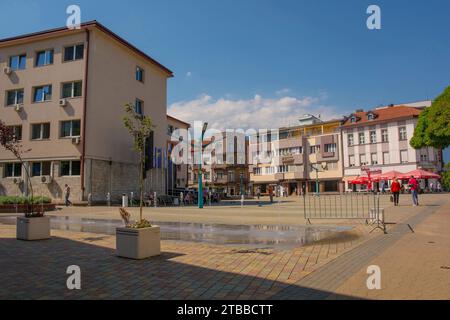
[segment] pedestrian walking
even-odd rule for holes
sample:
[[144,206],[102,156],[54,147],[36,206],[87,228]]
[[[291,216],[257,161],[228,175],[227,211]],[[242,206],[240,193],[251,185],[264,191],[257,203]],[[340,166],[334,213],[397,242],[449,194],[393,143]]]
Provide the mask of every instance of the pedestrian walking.
[[391,185],[391,189],[394,205],[394,206],[398,206],[399,204],[399,199],[401,188],[401,186],[397,178],[394,178],[394,179]]
[[69,186],[66,183],[65,185],[64,194],[65,202],[65,206],[68,207],[73,205],[71,201],[70,200],[70,194],[71,190]]
[[413,206],[419,206],[418,191],[419,193],[419,184],[417,180],[417,179],[414,178],[412,175],[408,183],[409,187],[410,188],[413,201]]

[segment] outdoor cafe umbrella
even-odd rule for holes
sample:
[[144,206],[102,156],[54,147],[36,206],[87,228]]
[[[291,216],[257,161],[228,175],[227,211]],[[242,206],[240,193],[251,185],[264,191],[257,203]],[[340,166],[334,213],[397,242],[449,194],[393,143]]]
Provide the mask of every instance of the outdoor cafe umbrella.
[[401,179],[406,179],[404,180],[411,178],[411,176],[414,176],[414,178],[419,179],[439,179],[442,177],[439,175],[428,171],[422,170],[415,170],[408,173],[400,175],[398,178]]
[[351,184],[358,185],[367,185],[371,182],[370,181],[368,177],[358,177],[357,179],[350,181]]
[[398,178],[404,174],[400,172],[394,170],[383,174],[378,175],[375,177],[378,181],[383,180],[387,181],[389,180],[393,180],[394,178]]

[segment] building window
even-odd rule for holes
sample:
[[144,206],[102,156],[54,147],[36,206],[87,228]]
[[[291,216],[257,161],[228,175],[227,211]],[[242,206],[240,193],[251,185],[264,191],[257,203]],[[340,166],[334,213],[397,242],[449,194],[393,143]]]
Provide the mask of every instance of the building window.
[[61,161],[60,171],[60,175],[63,176],[80,176],[81,170],[81,162],[79,161]]
[[390,156],[389,152],[383,152],[383,164],[386,165],[390,164]]
[[75,82],[63,83],[62,88],[62,98],[70,98],[81,97],[82,95],[82,81],[73,81]]
[[20,125],[16,125],[18,126],[8,126],[8,127],[11,131],[16,141],[21,141],[22,139],[22,126]]
[[333,144],[325,144],[324,148],[326,153],[335,153],[337,149],[337,147],[336,143],[331,143]]
[[353,155],[349,156],[349,167],[355,167],[356,165],[355,161],[355,157],[356,156]]
[[135,112],[140,115],[143,115],[143,104],[144,104],[142,100],[136,99],[135,104]]
[[37,52],[36,57],[36,67],[44,66],[53,64],[54,58],[54,50],[43,50],[45,51],[41,51]]
[[366,160],[366,156],[365,154],[361,154],[360,157],[360,166],[364,166],[368,165],[367,158]]
[[21,177],[22,175],[22,165],[19,163],[6,163],[5,166],[5,178],[10,178]]
[[43,123],[39,124],[32,124],[31,127],[32,135],[31,139],[34,140],[40,140],[49,139],[50,137],[50,123]]
[[408,139],[407,136],[407,132],[406,127],[400,127],[399,130],[399,140],[402,141],[406,141]]
[[80,135],[81,120],[72,120],[70,121],[62,121],[61,124],[61,132],[60,134],[61,138],[75,137],[79,137]]
[[26,56],[24,53],[23,55],[11,56],[9,60],[9,66],[12,70],[16,71],[17,70],[24,70],[26,67]]
[[354,115],[352,118],[351,116],[350,122],[352,123],[356,123],[357,121],[356,117]]
[[426,154],[421,154],[420,157],[420,161],[423,162],[428,162],[428,155]]
[[354,146],[354,135],[352,134],[348,134],[348,146]]
[[383,129],[381,132],[382,137],[382,141],[383,143],[387,143],[389,142],[388,131],[387,129]]
[[372,144],[376,144],[377,142],[377,138],[376,131],[371,131],[370,134],[370,143]]
[[24,98],[24,90],[22,89],[15,89],[17,90],[13,90],[7,91],[7,100],[6,105],[9,106],[20,104],[23,104]]
[[33,163],[32,164],[32,177],[41,176],[49,176],[51,172],[51,162],[35,162]]
[[406,150],[401,150],[400,153],[400,160],[402,164],[409,163],[408,155],[408,151]]
[[378,157],[377,153],[372,153],[371,156],[371,161],[372,165],[377,165],[378,163]]
[[375,119],[375,115],[371,113],[370,112],[367,116],[367,119],[370,121]]
[[141,67],[136,67],[136,80],[140,82],[144,82],[144,73],[145,73],[144,69],[140,68]]
[[83,59],[84,55],[84,45],[82,44],[78,45],[77,45],[64,48],[64,62],[73,61]]
[[52,87],[51,85],[47,85],[45,86],[35,87],[34,89],[33,102],[41,102],[50,101],[52,97]]
[[359,133],[359,144],[361,145],[365,144],[365,133]]
[[315,145],[317,146],[311,146],[310,149],[310,154],[312,154],[319,153],[320,151],[320,145]]

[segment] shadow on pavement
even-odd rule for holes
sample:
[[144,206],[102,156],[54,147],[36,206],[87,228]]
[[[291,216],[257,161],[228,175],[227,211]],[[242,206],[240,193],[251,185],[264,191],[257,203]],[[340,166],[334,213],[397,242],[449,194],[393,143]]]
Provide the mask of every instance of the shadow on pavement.
[[[9,238],[0,238],[0,299],[58,299],[176,299],[206,300],[211,299],[271,299],[275,300],[302,299],[327,299],[332,293],[282,283],[261,278],[210,269],[178,262],[172,260],[184,254],[175,252],[163,252],[160,257],[142,261],[122,259],[115,256],[115,250],[58,237],[54,237],[52,240],[39,242],[25,242]],[[81,290],[69,291],[65,285],[69,275],[65,272],[70,265],[78,265],[81,269]],[[353,299],[346,296],[333,296],[334,299]]]

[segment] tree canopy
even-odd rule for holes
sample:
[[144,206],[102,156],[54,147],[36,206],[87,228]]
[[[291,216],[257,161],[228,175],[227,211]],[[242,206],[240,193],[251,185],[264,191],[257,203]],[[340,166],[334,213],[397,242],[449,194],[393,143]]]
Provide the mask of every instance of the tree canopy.
[[426,147],[433,147],[441,149],[444,149],[450,146],[450,87],[447,87],[443,93],[434,100],[431,107],[423,111],[419,117],[418,123],[415,129],[414,137],[412,138],[410,143],[413,148],[418,149]]

